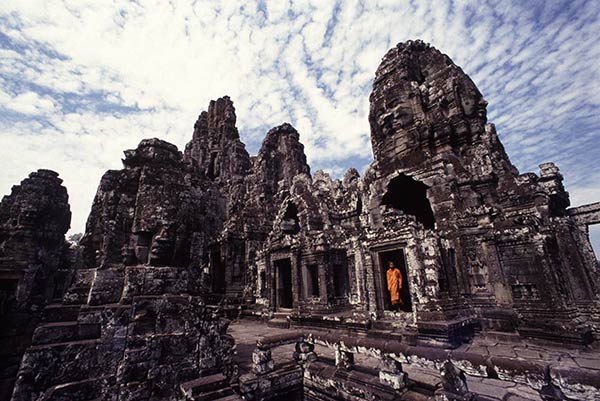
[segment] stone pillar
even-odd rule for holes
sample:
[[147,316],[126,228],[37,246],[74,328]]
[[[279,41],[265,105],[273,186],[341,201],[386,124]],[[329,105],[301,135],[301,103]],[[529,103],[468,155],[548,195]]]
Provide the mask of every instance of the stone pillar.
[[295,351],[293,356],[296,361],[304,368],[308,367],[312,361],[317,360],[317,356],[314,350],[314,344],[308,342],[303,339],[296,343],[295,347]]
[[442,387],[435,392],[435,400],[438,401],[458,400],[463,401],[470,401],[476,399],[473,393],[469,392],[464,372],[455,366],[450,361],[446,361],[440,371],[442,382]]
[[268,289],[268,293],[270,306],[270,311],[275,311],[277,307],[277,278],[276,270],[273,265],[273,262],[269,253],[266,253],[265,258],[265,263],[266,277],[268,282],[270,282],[270,285]]
[[292,286],[292,308],[296,310],[298,309],[299,302],[301,297],[300,292],[300,282],[301,278],[300,271],[300,247],[294,244],[291,248],[290,257],[291,266]]
[[371,316],[376,316],[378,312],[377,301],[377,294],[375,282],[375,276],[378,266],[378,262],[374,262],[373,259],[377,260],[377,256],[373,256],[372,252],[366,252],[363,254],[362,269],[362,277],[364,281],[363,286],[364,290],[365,304],[367,305],[367,309]]
[[341,368],[347,370],[352,370],[354,367],[354,354],[350,352],[343,351],[339,345],[335,348],[335,361],[336,367]]
[[258,375],[264,374],[270,372],[274,370],[274,363],[272,359],[271,352],[270,348],[258,347],[253,351],[252,358],[253,363],[252,368],[253,372]]
[[390,386],[396,390],[399,390],[405,387],[407,375],[402,369],[401,363],[389,357],[385,356],[381,359],[382,364],[382,368],[379,373],[379,378],[381,383]]
[[325,254],[321,252],[317,252],[315,255],[317,263],[318,269],[319,293],[321,303],[329,303],[329,274],[328,265],[325,259]]

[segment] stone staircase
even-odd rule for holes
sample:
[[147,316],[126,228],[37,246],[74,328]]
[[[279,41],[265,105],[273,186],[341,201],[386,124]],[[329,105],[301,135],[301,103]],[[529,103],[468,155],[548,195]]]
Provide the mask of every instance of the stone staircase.
[[[76,305],[50,304],[43,309],[41,322],[36,328],[34,332],[31,345],[27,350],[23,358],[21,366],[38,365],[43,364],[43,372],[54,372],[40,383],[45,387],[43,399],[52,400],[72,399],[85,400],[94,400],[102,391],[102,387],[113,378],[108,376],[95,376],[94,374],[101,363],[96,359],[91,358],[102,346],[100,324],[79,322],[78,317],[82,306]],[[25,384],[31,382],[30,373],[21,373],[17,380]],[[25,399],[19,391],[12,399],[16,400]]]
[[51,322],[59,322],[76,321],[80,310],[80,305],[67,305],[60,303],[50,304],[45,307],[43,311],[43,321],[50,323]]
[[201,296],[180,295],[187,287],[186,270],[176,267],[156,267],[138,266],[128,267],[116,266],[109,271],[93,272],[79,271],[62,304],[50,304],[43,310],[40,322],[33,332],[32,343],[23,356],[17,377],[13,401],[24,401],[32,399],[94,401],[115,399],[126,400],[158,398],[165,399],[179,399],[181,395],[180,383],[185,383],[186,396],[192,401],[229,400],[240,400],[224,375],[211,375],[223,368],[229,357],[232,340],[225,334],[228,322],[203,305]]
[[35,331],[33,336],[32,345],[41,345],[61,343],[74,342],[84,340],[91,340],[100,338],[100,333],[101,331],[100,324],[90,323],[79,323],[76,321],[67,321],[65,322],[56,322],[46,323],[38,326]]
[[49,346],[67,343],[77,343],[99,339],[101,335],[101,328],[99,323],[79,323],[77,320],[80,309],[79,305],[50,304],[44,308],[42,316],[42,323],[36,327],[33,335],[32,342],[32,346]]

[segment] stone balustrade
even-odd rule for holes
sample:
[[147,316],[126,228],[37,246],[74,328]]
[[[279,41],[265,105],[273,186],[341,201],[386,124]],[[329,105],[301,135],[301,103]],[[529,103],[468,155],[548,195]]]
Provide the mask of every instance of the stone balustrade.
[[421,346],[409,346],[397,341],[359,337],[340,336],[328,333],[304,333],[296,331],[282,335],[263,337],[257,340],[257,347],[253,355],[253,372],[258,375],[273,372],[275,368],[271,355],[271,349],[283,345],[296,343],[296,347],[292,358],[304,369],[318,358],[314,350],[315,345],[324,346],[334,351],[336,368],[348,371],[354,370],[355,353],[374,358],[380,361],[379,382],[396,390],[402,390],[407,384],[408,376],[401,366],[407,364],[420,368],[434,369],[440,372],[441,382],[436,393],[436,400],[469,400],[476,396],[468,388],[467,377],[490,378],[513,383],[523,384],[538,392],[544,400],[563,400],[568,398],[593,401],[600,392],[600,377],[595,369],[560,364],[555,362],[495,356],[487,356],[474,352],[440,349]]
[[[252,355],[252,362],[253,360],[252,370],[255,374],[259,375],[271,372],[274,370],[274,363],[271,354],[271,349],[277,347],[284,345],[296,343],[296,349],[306,349],[301,346],[304,342],[304,334],[300,332],[291,332],[281,335],[266,336],[258,339],[257,338],[256,347]],[[297,357],[295,352],[294,359],[298,360],[299,356]]]

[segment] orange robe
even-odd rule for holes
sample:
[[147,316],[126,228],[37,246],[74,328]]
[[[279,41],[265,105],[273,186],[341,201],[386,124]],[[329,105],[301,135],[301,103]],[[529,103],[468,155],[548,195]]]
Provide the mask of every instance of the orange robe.
[[402,303],[400,296],[400,290],[402,287],[402,276],[400,271],[397,267],[393,267],[395,268],[388,269],[386,274],[387,278],[388,292],[389,290],[392,305],[396,305]]

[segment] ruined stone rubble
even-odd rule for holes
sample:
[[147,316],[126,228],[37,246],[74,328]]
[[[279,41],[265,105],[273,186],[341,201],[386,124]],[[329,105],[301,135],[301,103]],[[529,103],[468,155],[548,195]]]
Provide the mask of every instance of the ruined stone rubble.
[[[122,169],[104,173],[83,236],[83,269],[78,269],[61,302],[46,307],[20,368],[12,400],[97,399],[124,400],[192,399],[218,381],[231,395],[238,376],[232,361],[232,342],[224,316],[263,319],[273,326],[337,330],[432,349],[454,349],[481,337],[539,341],[584,348],[600,337],[600,269],[588,239],[587,226],[600,223],[600,203],[571,208],[559,168],[552,163],[541,164],[539,173],[519,173],[511,163],[492,124],[487,123],[485,100],[471,79],[444,54],[419,40],[399,44],[386,54],[376,72],[370,99],[369,119],[374,160],[362,177],[352,167],[337,181],[321,170],[311,174],[298,133],[288,122],[269,130],[257,155],[250,157],[239,137],[233,103],[227,96],[211,102],[195,123],[192,138],[182,153],[173,145],[158,139],[144,139],[136,149],[126,151]],[[18,191],[1,203],[0,220],[27,227],[18,241],[14,230],[3,228],[3,252],[31,263],[33,234],[46,232],[53,245],[41,262],[57,268],[58,252],[69,224],[65,190],[61,187],[43,198],[53,202],[52,223],[32,224],[28,207],[15,207]],[[391,309],[384,267],[392,260],[400,268],[403,279],[402,308]],[[456,367],[440,361],[430,363],[453,381],[444,385],[444,394],[469,394]],[[385,379],[400,391],[398,353],[386,358],[391,375]],[[315,364],[309,373],[307,363],[299,370],[317,387],[326,382]],[[558,391],[560,385],[547,376],[536,391]],[[340,358],[353,366],[352,352],[334,344]],[[39,171],[28,180],[59,180],[54,173]],[[247,380],[247,398],[257,397],[258,384]],[[430,352],[401,349],[427,361]],[[270,348],[255,354],[269,362]],[[27,281],[18,281],[19,295],[28,286]],[[314,346],[299,342],[300,350]]]

